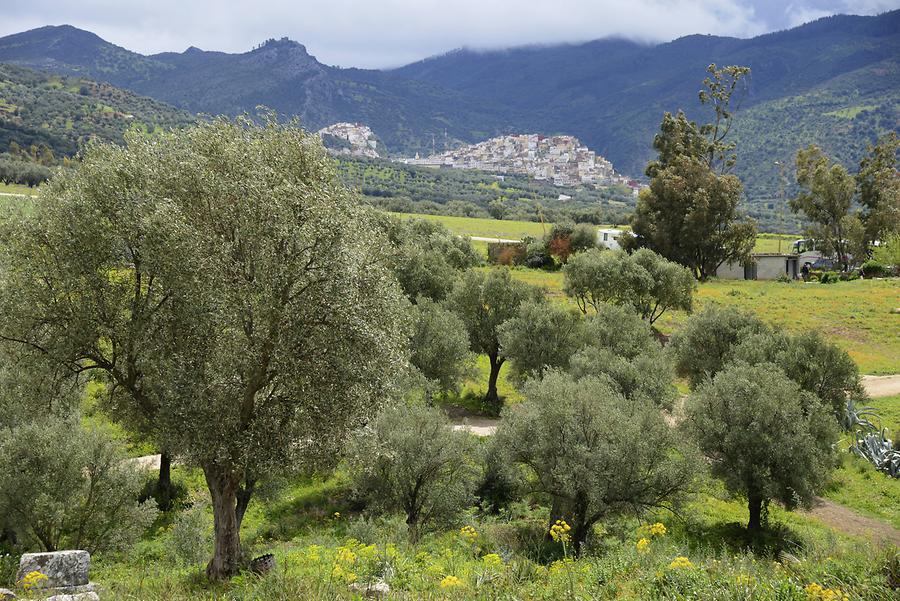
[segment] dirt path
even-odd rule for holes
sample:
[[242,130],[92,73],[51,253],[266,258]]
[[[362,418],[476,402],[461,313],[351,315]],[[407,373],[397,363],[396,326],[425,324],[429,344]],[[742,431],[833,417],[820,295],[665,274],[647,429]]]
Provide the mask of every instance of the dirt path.
[[883,521],[877,519],[864,516],[844,506],[822,498],[817,498],[813,509],[804,513],[811,516],[832,528],[848,535],[864,537],[874,541],[889,543],[900,546],[900,531]]
[[517,243],[521,241],[517,239],[508,239],[488,237],[473,236],[468,237],[473,241],[477,241],[497,243]]
[[863,386],[870,397],[876,398],[889,396],[900,395],[900,375],[876,376],[866,375],[862,377]]
[[156,454],[154,455],[149,455],[127,459],[125,463],[138,467],[140,470],[149,471],[159,470],[161,455]]

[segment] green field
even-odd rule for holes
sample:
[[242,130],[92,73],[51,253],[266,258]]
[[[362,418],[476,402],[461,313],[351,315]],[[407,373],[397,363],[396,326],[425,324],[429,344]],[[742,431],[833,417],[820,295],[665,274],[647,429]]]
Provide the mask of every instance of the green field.
[[32,188],[27,186],[16,184],[8,184],[0,182],[0,193],[7,194],[13,194],[34,195],[37,193],[36,188]]
[[[695,302],[697,311],[712,302],[753,311],[767,322],[793,332],[816,330],[847,351],[859,366],[862,373],[875,374],[900,374],[900,315],[890,313],[900,305],[900,279],[883,280],[858,280],[826,285],[815,283],[732,280],[715,280],[700,284]],[[568,302],[562,291],[563,273],[524,269],[513,269],[513,277],[546,288],[551,298]],[[672,333],[687,318],[683,313],[666,313],[657,324],[663,332]]]
[[[425,219],[442,223],[453,232],[459,235],[511,239],[519,239],[529,236],[535,238],[540,238],[551,229],[552,224],[543,225],[537,222],[514,221],[478,218],[404,213],[392,213],[402,217]],[[792,242],[797,239],[798,235],[782,234],[758,234],[754,252],[778,252],[780,239],[782,252],[790,252]],[[615,227],[610,225],[605,225],[597,227]],[[621,228],[628,226],[615,226]]]
[[419,214],[393,213],[397,216],[422,219],[443,223],[453,232],[459,235],[511,239],[519,239],[529,236],[536,238],[542,237],[545,231],[550,232],[552,224],[543,225],[538,222],[512,221],[491,219]]

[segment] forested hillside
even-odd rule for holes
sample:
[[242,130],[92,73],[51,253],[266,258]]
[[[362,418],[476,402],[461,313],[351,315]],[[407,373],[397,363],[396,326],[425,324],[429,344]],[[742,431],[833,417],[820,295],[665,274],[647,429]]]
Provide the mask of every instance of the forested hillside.
[[[347,185],[361,192],[370,203],[391,211],[476,217],[489,217],[537,222],[542,217],[549,222],[624,223],[635,202],[630,190],[623,187],[597,189],[585,187],[563,188],[524,176],[504,176],[472,170],[455,170],[413,166],[376,159],[341,157],[337,160],[341,179]],[[571,197],[566,200],[558,200],[561,194]]]
[[137,95],[110,85],[75,76],[68,77],[49,74],[0,63],[0,152],[9,151],[11,143],[25,149],[33,146],[50,148],[57,157],[74,155],[86,140],[95,137],[105,140],[121,142],[126,129],[137,127],[149,131],[159,128],[175,127],[195,121],[192,115],[155,100]]

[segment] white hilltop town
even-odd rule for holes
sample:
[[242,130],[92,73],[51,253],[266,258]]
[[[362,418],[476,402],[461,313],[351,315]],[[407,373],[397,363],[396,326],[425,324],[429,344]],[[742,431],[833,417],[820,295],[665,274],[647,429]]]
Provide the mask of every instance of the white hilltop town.
[[[343,122],[333,124],[321,129],[317,133],[326,143],[326,147],[335,152],[357,156],[363,156],[371,158],[379,158],[380,156],[377,150],[377,138],[372,130],[364,124]],[[347,142],[347,146],[337,147],[333,144],[329,144],[326,135]]]
[[617,173],[609,161],[583,145],[576,137],[567,135],[546,136],[538,134],[522,134],[496,137],[482,142],[423,158],[398,159],[406,164],[450,168],[475,169],[486,171],[526,174],[540,180],[548,180],[559,186],[593,185],[604,186],[619,184],[629,186],[635,191],[640,187],[637,182]]
[[[474,169],[491,172],[525,174],[539,180],[549,181],[558,186],[592,185],[597,186],[623,185],[630,187],[636,196],[641,186],[637,181],[616,173],[610,162],[585,146],[574,136],[564,135],[546,136],[539,134],[520,134],[496,137],[482,142],[422,158],[418,154],[413,158],[397,158],[392,160],[406,164],[439,168]],[[332,151],[352,155],[378,158],[376,137],[370,128],[358,123],[338,123],[319,130],[319,135],[328,142],[327,135],[344,142],[326,144]]]

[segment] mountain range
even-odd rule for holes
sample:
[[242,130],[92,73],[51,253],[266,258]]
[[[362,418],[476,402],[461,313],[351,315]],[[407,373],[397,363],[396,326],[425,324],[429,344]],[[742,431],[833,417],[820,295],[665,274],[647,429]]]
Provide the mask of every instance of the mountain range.
[[71,76],[86,77],[117,86],[194,113],[229,114],[252,112],[260,105],[297,118],[311,130],[342,120],[368,124],[391,154],[429,153],[507,133],[570,134],[613,162],[619,172],[639,177],[653,153],[651,143],[664,111],[684,109],[692,119],[707,120],[710,111],[698,104],[697,93],[709,63],[748,65],[753,71],[742,93],[733,135],[738,145],[738,173],[745,182],[750,203],[772,203],[777,196],[779,177],[773,161],[791,162],[796,149],[814,142],[853,169],[870,141],[900,124],[900,10],[872,17],[830,16],[790,30],[744,39],[699,34],[652,46],[621,39],[604,39],[581,44],[524,47],[493,51],[459,50],[391,70],[342,69],[321,64],[302,45],[289,39],[271,40],[245,53],[233,54],[196,49],[145,56],[111,44],[92,33],[69,26],[49,26],[0,38],[0,62]]

